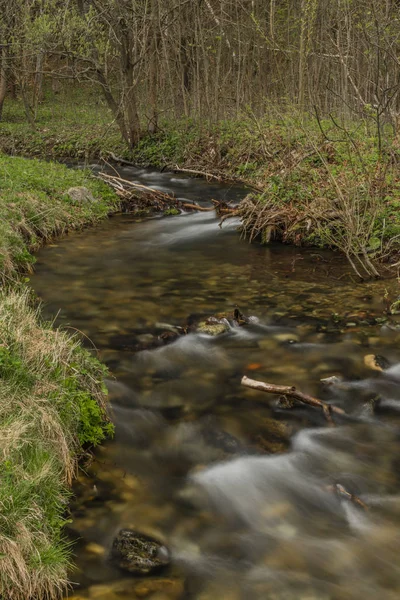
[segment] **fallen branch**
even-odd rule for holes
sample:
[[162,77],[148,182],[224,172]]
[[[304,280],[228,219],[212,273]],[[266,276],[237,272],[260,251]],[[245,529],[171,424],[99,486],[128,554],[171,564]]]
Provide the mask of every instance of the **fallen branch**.
[[369,508],[357,495],[350,493],[345,487],[338,483],[333,485],[327,486],[327,490],[336,494],[339,498],[344,499],[354,504],[363,510],[367,512]]
[[176,165],[170,167],[174,172],[179,173],[186,173],[200,177],[203,177],[208,180],[211,179],[215,180],[219,182],[223,182],[227,183],[229,182],[237,184],[243,184],[247,188],[251,189],[257,192],[262,193],[264,190],[256,185],[246,181],[238,177],[233,176],[227,176],[223,174],[210,173],[195,169],[181,168]]
[[333,425],[332,414],[343,415],[347,414],[342,409],[332,405],[330,405],[316,398],[303,393],[299,391],[293,386],[284,386],[271,384],[256,380],[251,379],[244,375],[240,383],[247,387],[268,393],[277,394],[290,397],[312,407],[321,409],[327,421]]
[[228,219],[239,215],[239,211],[235,209],[233,209],[228,213],[226,213],[221,216],[219,224],[219,228],[222,228],[222,225],[224,221]]
[[182,204],[183,208],[200,211],[209,212],[215,210],[215,208],[214,206],[210,207],[206,207],[200,206],[196,204],[188,203],[187,204],[186,202]]
[[135,164],[121,157],[116,156],[113,152],[109,151],[108,154],[113,161],[118,163],[121,164],[138,168]]
[[122,189],[131,188],[146,192],[153,194],[158,197],[168,199],[174,198],[174,196],[161,191],[139,183],[124,179],[120,177],[109,175],[105,173],[100,173],[96,176],[103,180],[116,189],[120,190]]
[[223,181],[224,177],[210,173],[192,169],[180,168],[176,165],[173,168],[174,171],[178,173],[186,173],[199,176],[208,179],[213,179],[220,182]]

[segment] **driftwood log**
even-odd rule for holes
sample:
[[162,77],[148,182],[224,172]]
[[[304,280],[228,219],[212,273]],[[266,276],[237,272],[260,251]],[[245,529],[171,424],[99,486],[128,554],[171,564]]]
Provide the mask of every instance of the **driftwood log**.
[[251,379],[244,375],[240,383],[243,385],[250,388],[268,393],[286,396],[294,399],[304,404],[321,409],[326,419],[330,425],[334,425],[332,418],[332,414],[341,415],[346,415],[345,411],[333,405],[330,405],[312,396],[305,394],[297,389],[293,386],[286,386],[271,384],[256,380]]

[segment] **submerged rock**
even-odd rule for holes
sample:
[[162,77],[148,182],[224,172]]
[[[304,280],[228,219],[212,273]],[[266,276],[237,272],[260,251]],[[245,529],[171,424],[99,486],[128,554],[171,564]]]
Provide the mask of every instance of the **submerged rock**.
[[145,575],[168,565],[170,561],[169,552],[168,548],[160,542],[144,534],[128,529],[122,529],[114,540],[111,551],[110,559],[116,566],[133,574]]
[[384,357],[380,355],[369,354],[364,357],[364,364],[369,368],[373,370],[379,371],[383,371],[389,368],[390,364],[388,360]]
[[201,432],[202,436],[206,444],[222,451],[227,454],[234,454],[243,452],[244,448],[241,442],[234,436],[230,433],[218,427],[217,423],[211,417],[207,417],[202,421]]

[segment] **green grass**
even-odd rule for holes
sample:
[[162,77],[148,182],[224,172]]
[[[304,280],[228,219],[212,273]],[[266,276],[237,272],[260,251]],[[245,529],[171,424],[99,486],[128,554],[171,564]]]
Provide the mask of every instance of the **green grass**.
[[0,127],[0,150],[9,154],[24,155],[32,157],[51,158],[70,157],[84,159],[91,156],[99,156],[103,154],[105,149],[117,153],[125,153],[125,147],[120,137],[118,129],[110,113],[96,88],[80,88],[72,84],[65,90],[56,95],[49,89],[45,91],[43,100],[39,106],[34,130],[27,122],[22,101],[7,99],[4,106],[3,118]]
[[[104,217],[118,206],[117,198],[107,185],[91,177],[86,171],[74,171],[56,163],[38,161],[0,155],[0,281],[10,280],[21,270],[29,271],[35,259],[31,252],[52,237],[97,221]],[[72,202],[66,193],[69,187],[84,186],[92,190],[96,202],[78,205]]]
[[56,598],[66,585],[70,554],[69,544],[64,537],[63,530],[66,520],[70,484],[76,472],[78,459],[82,451],[82,443],[98,444],[113,431],[106,414],[106,391],[104,385],[105,368],[94,358],[81,348],[79,341],[41,321],[38,310],[32,308],[28,291],[20,292],[7,290],[0,293],[0,573],[0,597],[25,600],[29,598]]
[[[57,95],[48,90],[39,107],[35,131],[27,124],[21,102],[8,100],[5,105],[4,120],[0,129],[0,147],[8,151],[38,156],[87,158],[105,156],[110,152],[131,160],[137,165],[173,168],[175,165],[248,183],[263,190],[249,203],[244,203],[241,210],[251,238],[257,233],[265,241],[271,237],[300,245],[311,245],[338,249],[358,264],[360,255],[365,254],[361,262],[396,263],[400,257],[400,190],[397,173],[399,158],[398,142],[389,124],[382,129],[382,153],[378,152],[376,125],[372,119],[342,121],[333,117],[318,121],[314,115],[300,113],[295,109],[282,110],[268,105],[264,116],[256,117],[249,108],[233,119],[226,119],[218,122],[183,118],[177,120],[166,115],[160,122],[160,130],[154,135],[145,135],[135,148],[129,151],[122,141],[116,125],[96,88],[75,86]],[[30,259],[22,247],[17,260],[27,265]],[[366,275],[373,273],[374,267],[367,266]],[[278,208],[281,218],[274,218]]]
[[[75,171],[54,163],[0,155],[0,309],[0,599],[26,600],[33,598],[56,598],[65,590],[70,557],[70,547],[63,534],[70,494],[69,487],[76,473],[78,461],[85,448],[97,445],[114,431],[106,413],[105,368],[89,353],[81,347],[79,340],[44,323],[29,291],[21,282],[21,275],[32,268],[34,261],[33,251],[53,236],[94,223],[119,207],[119,201],[110,188],[84,171]],[[84,204],[75,204],[65,192],[74,186],[85,186],[91,190],[96,201]]]

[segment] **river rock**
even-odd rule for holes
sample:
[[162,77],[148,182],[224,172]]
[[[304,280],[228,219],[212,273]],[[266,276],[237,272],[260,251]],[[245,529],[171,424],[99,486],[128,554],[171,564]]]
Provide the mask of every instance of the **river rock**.
[[73,187],[68,189],[66,193],[75,204],[88,204],[96,202],[96,201],[91,191],[87,187],[81,186]]
[[234,436],[228,432],[218,427],[211,417],[207,417],[202,421],[201,434],[206,444],[215,448],[219,449],[228,454],[234,454],[243,452],[244,448],[241,442]]
[[204,333],[208,335],[215,336],[219,335],[228,331],[229,329],[229,322],[218,321],[217,319],[213,320],[213,318],[210,318],[205,321],[200,321],[197,325],[195,330],[199,333]]
[[120,568],[133,574],[144,575],[154,572],[168,565],[170,561],[169,551],[165,545],[155,539],[131,529],[121,529],[113,542],[110,557],[111,561]]
[[376,371],[383,371],[389,368],[390,364],[388,360],[384,357],[380,355],[369,354],[369,355],[364,356],[364,364],[369,368]]

